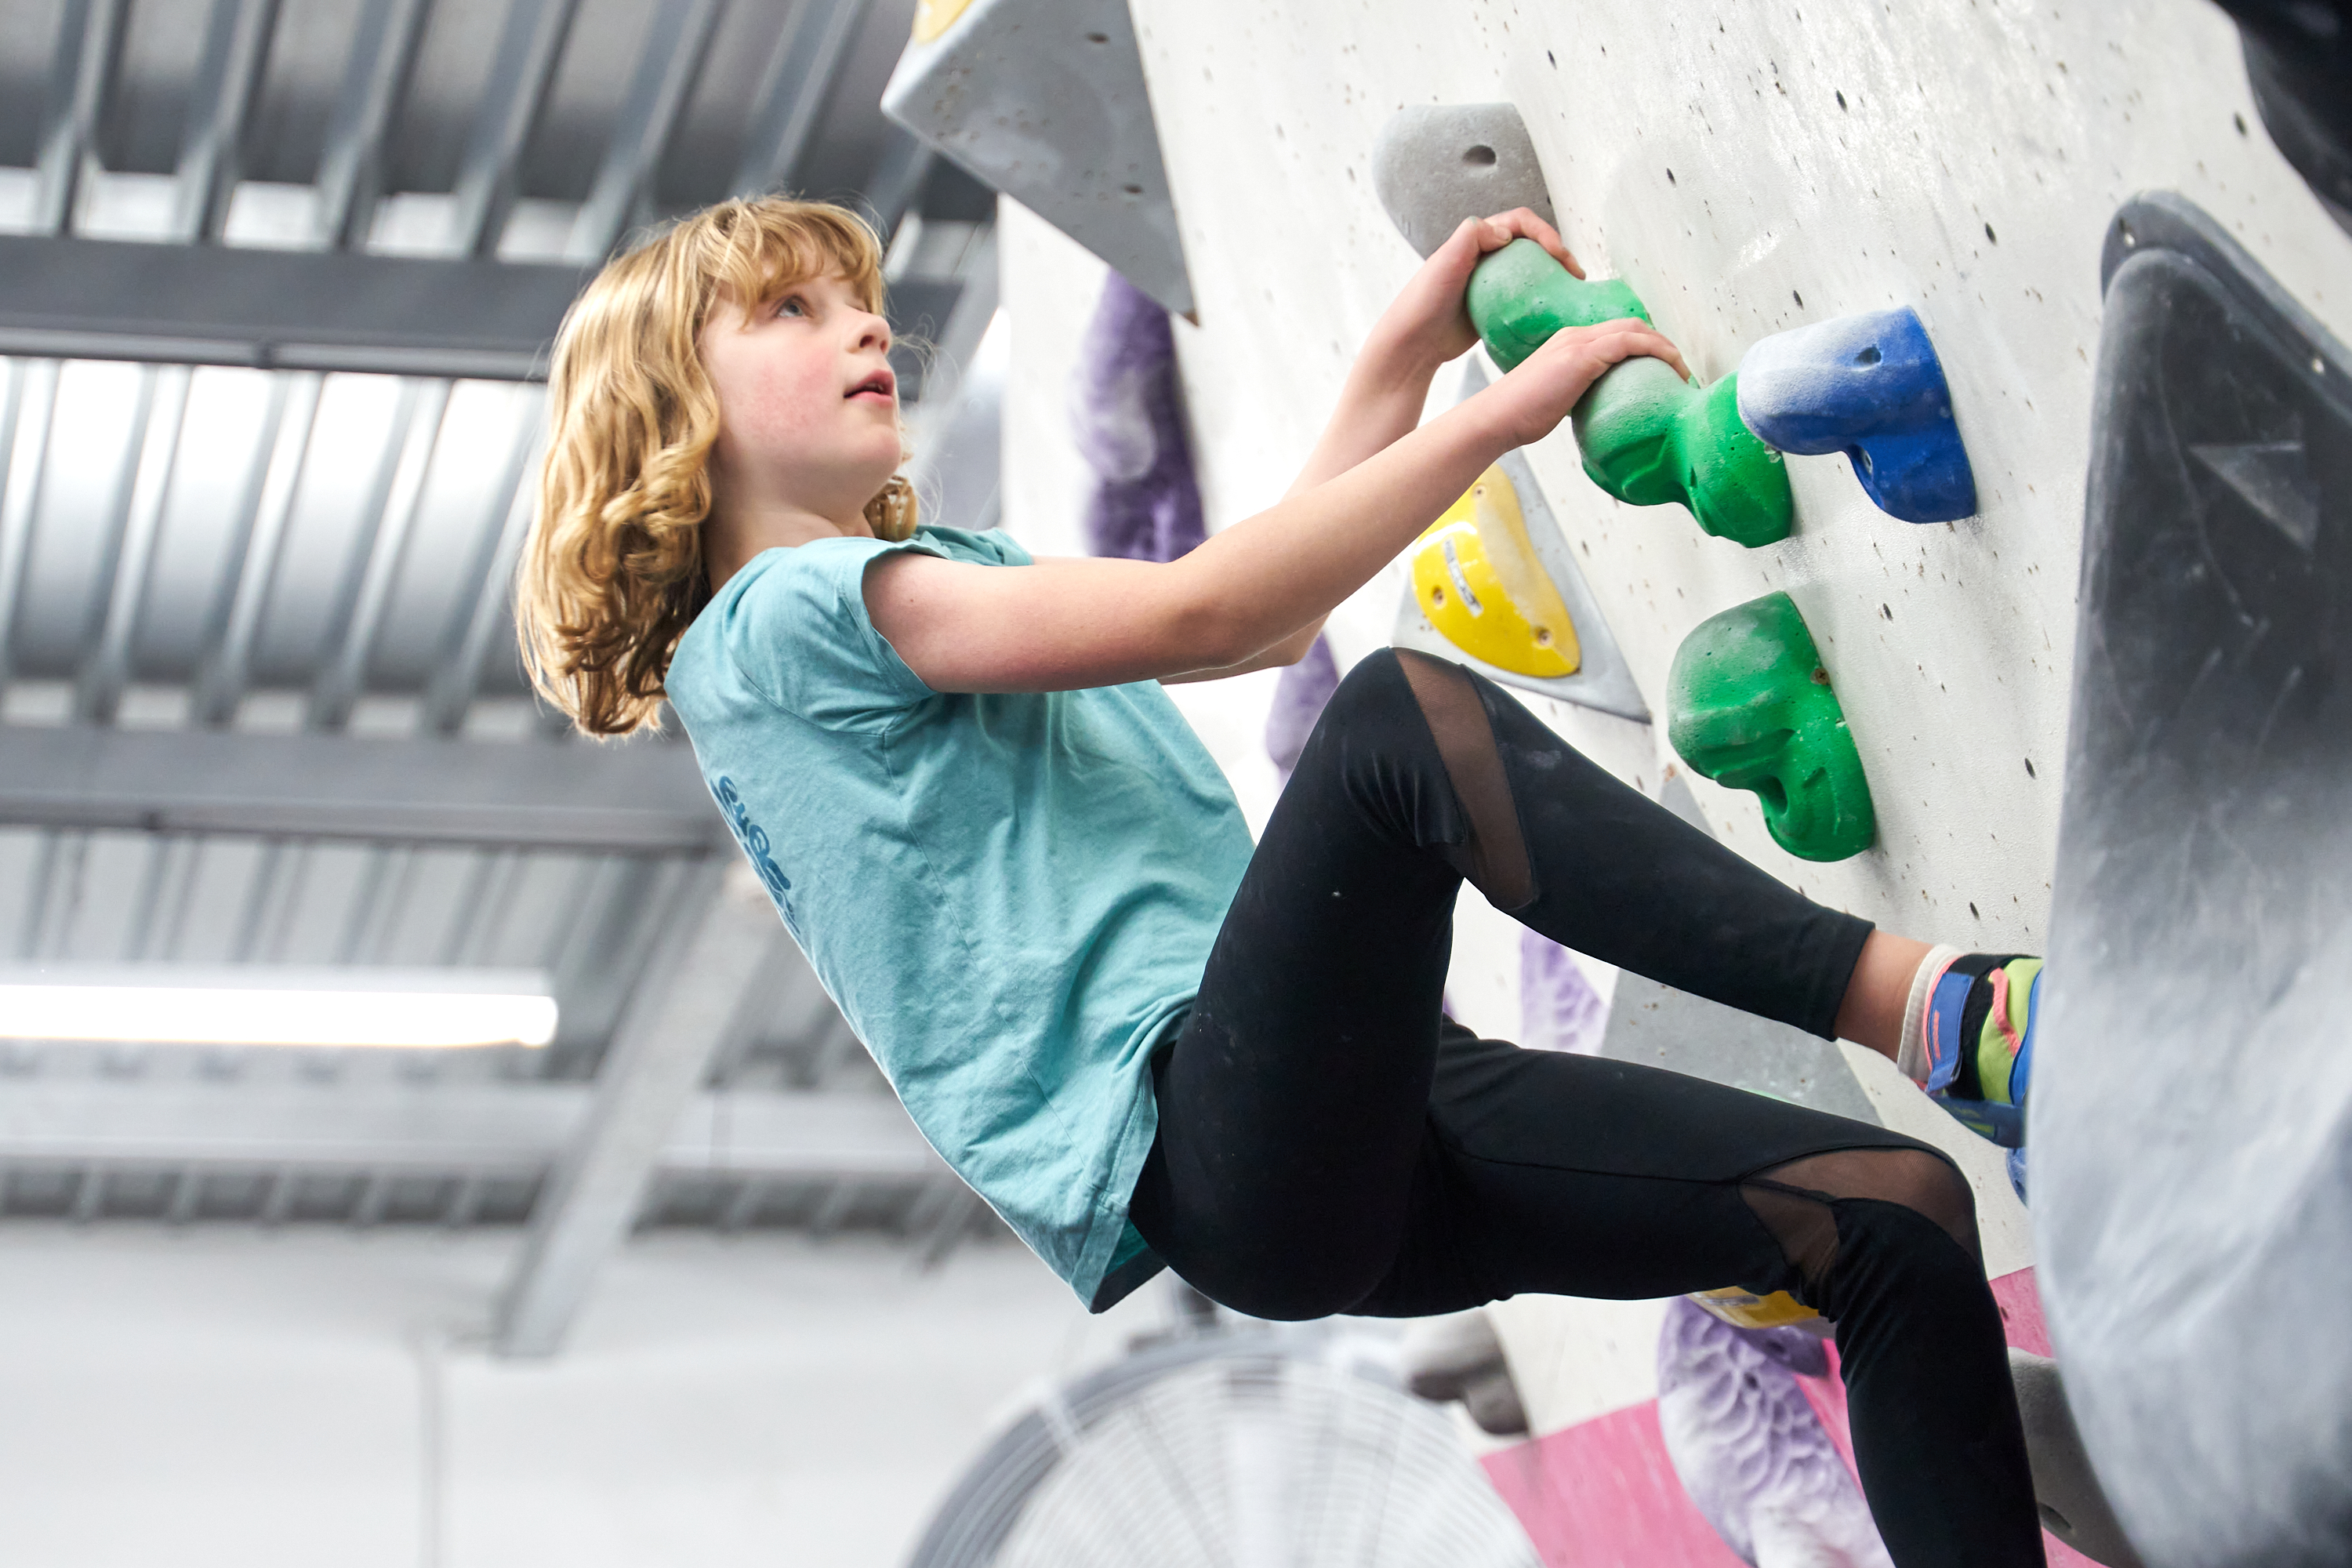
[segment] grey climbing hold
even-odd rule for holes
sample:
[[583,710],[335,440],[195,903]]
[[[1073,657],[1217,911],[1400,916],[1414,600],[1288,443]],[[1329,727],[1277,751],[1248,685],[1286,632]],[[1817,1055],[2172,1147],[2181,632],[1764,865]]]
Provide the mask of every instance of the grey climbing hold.
[[2343,1026],[2352,967],[2352,689],[2344,657],[2352,636],[2352,357],[2214,220],[2176,195],[2137,197],[2109,226],[2083,543],[2074,679],[2043,1005],[2029,1113],[2039,1283],[2074,1415],[2113,1508],[2151,1568],[2342,1568],[2352,1529],[2352,1357],[2343,1308],[2352,1290],[2352,1068]]
[[1127,0],[970,0],[935,37],[919,34],[901,58],[880,101],[885,113],[996,190],[1012,196],[1108,264],[1171,312],[1190,316],[1195,304]]
[[1396,111],[1384,127],[1373,152],[1372,184],[1389,216],[1417,253],[1427,257],[1468,217],[1484,217],[1524,205],[1557,226],[1546,183],[1528,133],[1516,107],[1508,103],[1412,106]]
[[2068,1404],[2056,1362],[2012,1346],[2007,1354],[2024,1433],[2037,1507],[2045,1528],[2062,1542],[2107,1568],[2143,1568],[2143,1562],[2126,1537],[2091,1468]]

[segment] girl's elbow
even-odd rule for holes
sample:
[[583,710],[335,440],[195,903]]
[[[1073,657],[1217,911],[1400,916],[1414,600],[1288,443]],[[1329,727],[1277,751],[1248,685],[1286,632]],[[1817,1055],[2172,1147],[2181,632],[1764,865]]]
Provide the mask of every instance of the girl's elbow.
[[1161,640],[1170,657],[1184,669],[1220,668],[1246,660],[1261,650],[1263,643],[1247,619],[1207,595],[1191,593],[1179,595],[1169,607]]

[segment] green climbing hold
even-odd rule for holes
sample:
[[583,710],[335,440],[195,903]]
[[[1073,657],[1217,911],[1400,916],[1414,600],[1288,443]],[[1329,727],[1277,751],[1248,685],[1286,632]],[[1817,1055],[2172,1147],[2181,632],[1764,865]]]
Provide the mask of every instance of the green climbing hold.
[[1649,321],[1647,310],[1631,287],[1621,279],[1593,282],[1577,279],[1538,244],[1522,237],[1485,257],[1474,269],[1465,291],[1465,306],[1499,369],[1512,370],[1559,330],[1632,318]]
[[1793,856],[1829,862],[1859,854],[1874,841],[1874,811],[1855,745],[1804,619],[1787,593],[1776,592],[1712,616],[1692,631],[1675,655],[1669,676],[1669,740],[1686,764],[1718,784],[1756,793],[1773,839]]
[[[1793,503],[1782,458],[1748,431],[1738,412],[1736,374],[1704,391],[1683,383],[1664,363],[1646,356],[1621,363],[1599,380],[1574,411],[1574,429],[1587,473],[1608,493],[1633,505],[1684,504],[1706,532],[1751,547],[1775,542],[1792,531]],[[1623,280],[1580,281],[1533,241],[1518,239],[1488,256],[1474,270],[1465,297],[1468,313],[1499,368],[1510,371],[1560,329],[1649,315]]]

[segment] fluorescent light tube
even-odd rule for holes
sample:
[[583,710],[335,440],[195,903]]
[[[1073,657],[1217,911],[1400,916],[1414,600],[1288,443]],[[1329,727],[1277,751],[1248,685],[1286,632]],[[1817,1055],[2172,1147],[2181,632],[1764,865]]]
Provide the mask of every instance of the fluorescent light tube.
[[0,1038],[234,1046],[375,1047],[425,1049],[516,1045],[543,1047],[554,1036],[559,1010],[541,976],[529,972],[341,970],[206,969],[122,965],[100,971],[68,965],[0,973]]

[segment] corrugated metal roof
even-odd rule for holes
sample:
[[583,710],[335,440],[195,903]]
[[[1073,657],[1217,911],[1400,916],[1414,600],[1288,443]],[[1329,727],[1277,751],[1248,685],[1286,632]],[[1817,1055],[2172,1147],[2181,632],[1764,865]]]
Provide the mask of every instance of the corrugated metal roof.
[[[153,244],[591,263],[633,227],[736,191],[782,186],[865,203],[891,235],[897,294],[956,355],[972,348],[995,303],[987,194],[885,122],[876,105],[906,35],[913,0],[0,0],[0,232]],[[527,520],[542,392],[529,382],[179,363],[146,359],[0,359],[0,749],[56,726],[397,739],[427,772],[447,746],[520,747],[550,778],[597,764],[530,701],[513,650],[506,584]],[[554,1086],[595,1079],[614,1036],[660,976],[662,945],[699,913],[711,841],[682,852],[316,835],[299,826],[227,833],[174,827],[173,767],[109,784],[154,790],[147,829],[0,825],[0,967],[66,963],[524,968],[551,975],[563,1020],[555,1047],[436,1053],[0,1042],[0,1086],[82,1082],[174,1086]],[[515,1162],[408,1165],[118,1163],[0,1141],[0,1214],[473,1222],[525,1215],[548,1181],[547,1148],[518,1149]],[[651,1171],[643,1214],[709,1224],[913,1224],[940,1245],[971,1227],[974,1210],[933,1164],[915,1173]],[[722,1096],[886,1092],[781,931],[706,1075]]]

